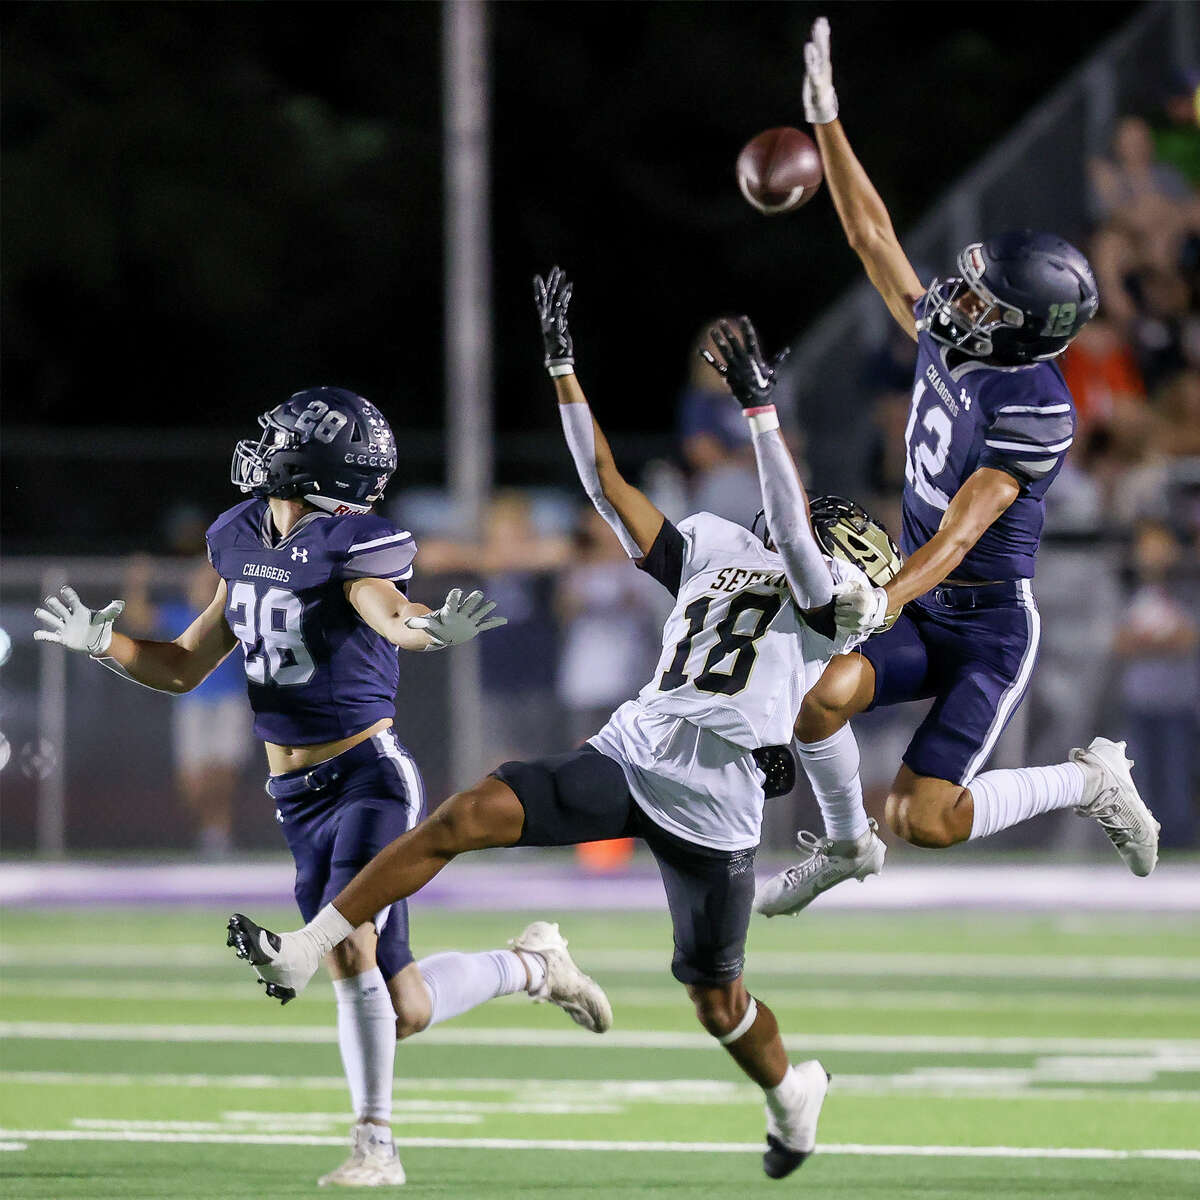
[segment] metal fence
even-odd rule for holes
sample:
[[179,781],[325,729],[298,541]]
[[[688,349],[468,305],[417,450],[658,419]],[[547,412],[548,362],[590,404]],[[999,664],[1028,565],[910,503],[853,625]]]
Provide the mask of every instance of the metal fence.
[[[34,605],[68,579],[94,605],[125,594],[132,559],[23,559],[4,563],[0,623],[12,639],[12,652],[0,672],[0,726],[8,759],[0,774],[2,793],[0,851],[15,852],[132,851],[187,847],[195,833],[176,795],[173,707],[187,701],[135,686],[83,657],[32,639]],[[511,633],[500,631],[444,655],[402,655],[396,727],[422,767],[431,804],[503,760],[563,751],[597,728],[609,709],[641,688],[656,656],[664,603],[652,594],[571,617],[560,602],[570,572],[481,580],[514,619]],[[1096,732],[1120,735],[1120,713],[1113,700],[1111,642],[1121,605],[1117,547],[1095,544],[1044,550],[1036,588],[1045,621],[1042,655],[1029,696],[992,760],[997,765],[1056,761]],[[878,804],[920,715],[919,706],[904,706],[857,721],[868,795]],[[271,805],[262,788],[266,765],[257,751],[242,770],[234,839],[241,848],[279,848]],[[768,848],[786,848],[798,824],[820,829],[804,783],[792,796],[768,805],[764,842]],[[194,564],[172,560],[139,560],[157,598],[177,595]],[[1016,831],[1008,844],[1090,838],[1092,832],[1071,819]],[[463,578],[428,576],[415,582],[414,597],[432,603]],[[647,577],[618,562],[614,569],[642,584]],[[470,658],[468,669],[451,672],[450,655]],[[593,687],[598,664],[608,672],[609,684]],[[455,711],[472,715],[466,723],[451,719]],[[530,639],[531,618],[541,631]]]

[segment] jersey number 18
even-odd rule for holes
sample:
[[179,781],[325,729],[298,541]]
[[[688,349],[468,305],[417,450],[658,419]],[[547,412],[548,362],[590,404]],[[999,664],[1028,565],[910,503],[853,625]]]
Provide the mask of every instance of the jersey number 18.
[[[757,655],[756,643],[765,633],[784,602],[778,593],[743,592],[733,599],[725,616],[714,628],[717,642],[707,656],[702,671],[692,681],[696,689],[713,694],[734,695],[745,689]],[[688,624],[685,635],[678,643],[671,663],[660,679],[659,690],[665,692],[674,690],[686,684],[689,678],[684,669],[691,653],[693,641],[703,630],[714,596],[702,596],[688,605],[683,614]],[[751,632],[738,632],[735,625],[744,612],[758,612],[758,618]],[[716,671],[716,665],[731,654],[735,656],[728,671]]]

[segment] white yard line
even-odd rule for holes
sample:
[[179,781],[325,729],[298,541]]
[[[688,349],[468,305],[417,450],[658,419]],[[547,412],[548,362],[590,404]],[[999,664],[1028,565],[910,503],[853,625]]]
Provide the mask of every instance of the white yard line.
[[[819,1153],[858,1156],[977,1157],[1048,1159],[1153,1159],[1200,1161],[1200,1150],[1160,1148],[1139,1149],[985,1146],[819,1144]],[[399,1147],[456,1149],[598,1151],[605,1152],[762,1153],[761,1143],[488,1138],[399,1137],[394,1140]],[[132,1130],[0,1130],[0,1139],[14,1141],[39,1141],[58,1142],[85,1141],[282,1146],[340,1146],[345,1144],[345,1137],[304,1134],[242,1134]]]
[[[773,999],[774,1005],[843,1011],[849,1007],[892,1010],[899,1007],[941,1011],[1024,1011],[1036,1007],[1039,1011],[1161,1012],[1193,1009],[1196,1003],[1194,995],[1128,994],[1114,998],[1094,990],[991,993],[971,990],[957,991],[905,988],[881,990],[820,989],[804,988]],[[151,980],[66,980],[49,975],[15,980],[0,980],[0,996],[131,1001],[181,1001],[238,1000],[260,1004],[262,993],[251,988],[248,979],[228,983]],[[676,1008],[685,1000],[681,986],[665,983],[660,986],[607,988],[608,996],[615,1005]],[[513,996],[510,1002],[518,1005],[525,997]]]
[[[889,976],[918,976],[922,978],[975,978],[1146,979],[1200,980],[1200,957],[1139,956],[917,953],[877,951],[806,951],[798,940],[797,950],[751,952],[748,961],[748,974],[817,977],[844,975],[880,977]],[[108,945],[0,945],[0,965],[17,967],[110,968],[144,967],[162,974],[176,968],[246,972],[228,950],[191,945],[153,946],[127,943]],[[581,963],[586,969],[647,973],[669,980],[670,941],[660,949],[593,949],[581,951]]]
[[[1052,1037],[947,1035],[797,1034],[791,1041],[809,1050],[873,1053],[1042,1054],[1135,1054],[1194,1059],[1200,1056],[1200,1039]],[[22,1040],[82,1040],[193,1043],[333,1044],[338,1036],[333,1025],[149,1024],[1,1021],[0,1037]],[[681,1050],[712,1050],[712,1038],[702,1032],[617,1030],[600,1037],[569,1029],[439,1027],[418,1035],[424,1044],[440,1045]]]
[[[752,1086],[710,1079],[640,1080],[585,1080],[445,1077],[396,1079],[394,1087],[395,1107],[431,1110],[454,1106],[465,1110],[554,1113],[560,1111],[611,1111],[611,1102],[677,1105],[733,1105],[756,1101],[761,1094]],[[836,1089],[869,1095],[917,1095],[935,1098],[1010,1100],[1129,1102],[1200,1105],[1200,1090],[1053,1086],[1054,1076],[1034,1069],[949,1068],[877,1075],[837,1073]],[[47,1071],[0,1071],[0,1086],[114,1087],[344,1093],[347,1084],[342,1076],[304,1076],[98,1073]],[[507,1094],[540,1098],[513,1102],[425,1100],[409,1099],[413,1092],[455,1095]],[[1165,1069],[1160,1061],[1133,1060],[1152,1068]],[[296,1113],[301,1120],[312,1114]]]

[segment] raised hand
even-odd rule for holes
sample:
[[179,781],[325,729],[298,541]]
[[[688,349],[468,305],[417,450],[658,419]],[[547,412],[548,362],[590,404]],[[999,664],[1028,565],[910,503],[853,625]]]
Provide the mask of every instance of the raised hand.
[[830,26],[826,17],[818,17],[812,26],[811,39],[805,46],[804,53],[806,69],[802,92],[806,120],[815,125],[832,123],[838,117],[838,100],[833,86],[830,47]]
[[787,347],[768,363],[765,359],[760,348],[756,332],[748,317],[738,317],[736,330],[729,321],[721,321],[710,330],[710,338],[719,355],[715,355],[705,346],[698,352],[725,380],[732,394],[744,410],[769,406],[778,368],[789,355]]
[[539,275],[534,277],[534,296],[542,333],[545,353],[544,363],[551,376],[574,373],[574,352],[567,321],[567,316],[573,285],[558,266],[554,266],[545,280]]
[[35,608],[35,616],[48,627],[34,631],[34,639],[59,644],[70,650],[101,657],[108,650],[112,637],[112,626],[125,607],[124,600],[113,600],[101,610],[93,611],[86,607],[72,587],[62,586],[58,597],[50,596],[43,601],[44,607]]
[[410,628],[424,630],[433,639],[427,649],[436,650],[463,643],[483,632],[507,624],[507,617],[488,617],[496,606],[495,602],[485,602],[483,593],[476,589],[463,598],[461,589],[455,588],[448,593],[446,600],[441,608],[424,616],[410,617],[404,623]]

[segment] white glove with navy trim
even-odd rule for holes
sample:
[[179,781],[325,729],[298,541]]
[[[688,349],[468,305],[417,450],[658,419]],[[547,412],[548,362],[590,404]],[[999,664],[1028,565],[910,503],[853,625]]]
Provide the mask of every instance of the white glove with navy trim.
[[849,580],[835,584],[833,591],[835,622],[838,628],[857,634],[869,634],[881,628],[886,622],[888,614],[888,597],[884,588],[868,586],[857,580]]
[[58,597],[50,596],[43,601],[44,607],[37,608],[34,615],[48,627],[34,631],[34,639],[59,644],[72,651],[89,654],[95,657],[105,655],[111,643],[113,625],[125,607],[124,600],[113,600],[101,610],[93,611],[86,607],[72,587],[62,586]]
[[426,631],[433,640],[426,650],[437,650],[469,641],[480,633],[507,624],[507,617],[488,617],[496,606],[495,602],[485,602],[482,591],[476,590],[463,597],[461,589],[455,588],[448,593],[445,603],[440,609],[423,616],[409,617],[405,622],[407,627]]
[[826,17],[818,17],[812,26],[811,39],[804,47],[806,71],[802,92],[806,120],[814,125],[829,124],[838,118],[838,103],[832,80],[832,69],[830,47],[830,26]]

